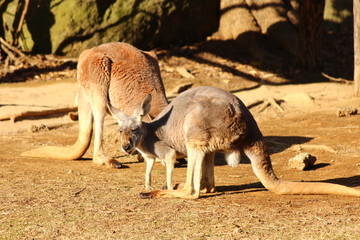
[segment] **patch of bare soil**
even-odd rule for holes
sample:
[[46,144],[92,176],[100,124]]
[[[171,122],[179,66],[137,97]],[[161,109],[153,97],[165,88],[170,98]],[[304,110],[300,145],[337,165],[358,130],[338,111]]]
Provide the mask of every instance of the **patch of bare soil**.
[[[357,239],[360,231],[360,202],[358,198],[337,196],[280,196],[266,190],[252,172],[251,165],[245,161],[236,168],[229,168],[218,159],[215,169],[217,189],[215,194],[204,194],[199,200],[165,199],[144,200],[138,197],[144,186],[145,163],[138,163],[135,156],[125,156],[119,149],[117,127],[113,119],[107,117],[105,129],[105,146],[109,155],[117,158],[126,167],[118,170],[95,165],[91,162],[92,145],[82,160],[68,161],[20,157],[21,152],[43,145],[69,145],[75,142],[79,123],[71,121],[67,115],[49,118],[27,119],[13,123],[9,120],[0,122],[0,235],[2,239]],[[360,108],[359,98],[353,97],[353,86],[339,83],[323,83],[284,85],[286,80],[274,73],[237,61],[226,60],[211,53],[196,53],[193,58],[163,54],[160,64],[168,95],[175,96],[177,86],[191,83],[195,85],[214,85],[231,91],[243,100],[251,109],[268,143],[275,171],[283,179],[297,181],[320,181],[336,183],[360,189],[360,115],[337,117],[337,109]],[[0,84],[0,114],[28,110],[34,110],[72,105],[76,92],[76,81],[72,78],[36,83]],[[317,157],[316,165],[309,171],[298,171],[287,167],[287,160],[301,152],[307,152]],[[165,168],[158,162],[153,173],[153,187],[160,188],[165,184]],[[184,183],[186,176],[186,166],[175,169],[175,183]]]

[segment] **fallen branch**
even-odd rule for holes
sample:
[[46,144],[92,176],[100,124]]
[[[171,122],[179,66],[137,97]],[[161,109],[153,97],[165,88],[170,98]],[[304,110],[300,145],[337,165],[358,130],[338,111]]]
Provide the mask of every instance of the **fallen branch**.
[[[14,61],[16,64],[18,61],[18,59],[13,52],[4,45],[0,45],[2,46],[0,48],[6,53],[8,57]],[[0,37],[0,42],[2,42],[1,40],[3,39]]]
[[341,82],[340,83],[352,84],[354,82],[343,78],[338,78],[332,77],[324,73],[321,73],[321,75],[333,82],[339,82],[337,83]]
[[72,112],[77,111],[77,107],[65,107],[67,108],[62,108],[46,110],[34,111],[27,111],[15,114],[8,114],[4,116],[0,116],[0,121],[8,120],[12,120],[14,122],[24,119],[26,119],[36,117],[43,117],[52,115],[56,114]]
[[0,36],[0,42],[9,49],[17,54],[22,57],[26,57],[26,55],[18,49],[10,44],[2,38]]
[[[27,62],[29,64],[33,63],[32,62],[29,57],[28,57],[21,51],[15,47],[10,44],[2,38],[0,36],[0,46],[3,50],[10,58],[16,62],[20,61],[20,59],[18,58],[21,58]],[[16,53],[19,57],[16,57],[15,55]]]

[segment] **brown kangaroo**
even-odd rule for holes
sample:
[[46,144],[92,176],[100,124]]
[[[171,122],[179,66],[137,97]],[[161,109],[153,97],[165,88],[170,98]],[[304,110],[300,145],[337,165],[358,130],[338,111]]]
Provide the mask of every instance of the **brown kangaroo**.
[[[322,194],[339,195],[360,196],[360,191],[341,185],[327,183],[307,182],[290,182],[279,179],[275,174],[266,148],[264,139],[253,117],[241,100],[227,91],[211,87],[198,87],[184,92],[174,99],[155,119],[148,123],[141,120],[150,110],[151,95],[147,96],[131,117],[110,105],[108,106],[112,115],[117,119],[120,125],[121,146],[127,153],[136,149],[143,155],[147,163],[145,187],[149,191],[151,182],[151,172],[155,158],[163,159],[167,167],[167,184],[168,190],[157,190],[140,195],[144,197],[165,197],[198,198],[202,189],[208,192],[213,192],[215,188],[214,175],[214,152],[223,152],[227,163],[234,168],[240,161],[241,153],[245,153],[250,159],[254,172],[264,186],[269,190],[279,194]],[[172,190],[172,174],[175,157],[183,154],[188,157],[187,177],[184,189],[180,190]]]
[[105,164],[111,167],[118,168],[122,166],[114,159],[105,156],[103,148],[103,129],[104,119],[107,112],[107,106],[108,102],[125,112],[129,114],[135,107],[139,105],[145,96],[151,94],[154,99],[154,108],[150,111],[148,120],[150,120],[159,114],[168,104],[158,65],[157,59],[155,54],[148,52],[141,51],[131,45],[124,43],[115,42],[100,45],[84,51],[80,55],[77,67],[77,80],[79,85],[78,96],[79,129],[78,138],[74,145],[65,147],[49,146],[39,148],[25,152],[21,155],[26,156],[71,160],[81,158],[90,145],[93,127],[93,119],[95,129],[93,162],[97,164]]

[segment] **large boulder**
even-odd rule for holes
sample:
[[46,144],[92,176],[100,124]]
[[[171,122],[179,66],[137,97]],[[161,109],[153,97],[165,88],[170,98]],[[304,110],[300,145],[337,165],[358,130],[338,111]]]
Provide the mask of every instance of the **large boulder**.
[[[143,49],[168,46],[175,44],[192,42],[202,40],[217,30],[219,17],[219,0],[109,0],[105,1],[99,0],[76,1],[72,0],[51,0],[47,1],[31,0],[26,19],[26,26],[24,26],[24,37],[21,42],[22,47],[37,53],[52,53],[76,56],[85,49],[102,43],[116,41],[125,41]],[[6,23],[11,26],[17,6],[19,0],[13,0],[3,14]]]

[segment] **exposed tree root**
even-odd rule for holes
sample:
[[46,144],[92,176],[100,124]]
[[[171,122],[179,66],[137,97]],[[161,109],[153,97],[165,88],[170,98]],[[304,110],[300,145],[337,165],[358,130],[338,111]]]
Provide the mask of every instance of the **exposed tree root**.
[[279,103],[283,102],[283,100],[278,100],[270,97],[262,100],[256,100],[256,101],[252,103],[247,105],[248,110],[249,109],[255,107],[259,105],[262,105],[259,111],[260,112],[264,111],[267,107],[272,106],[279,110],[280,112],[284,112],[284,110],[280,105]]

